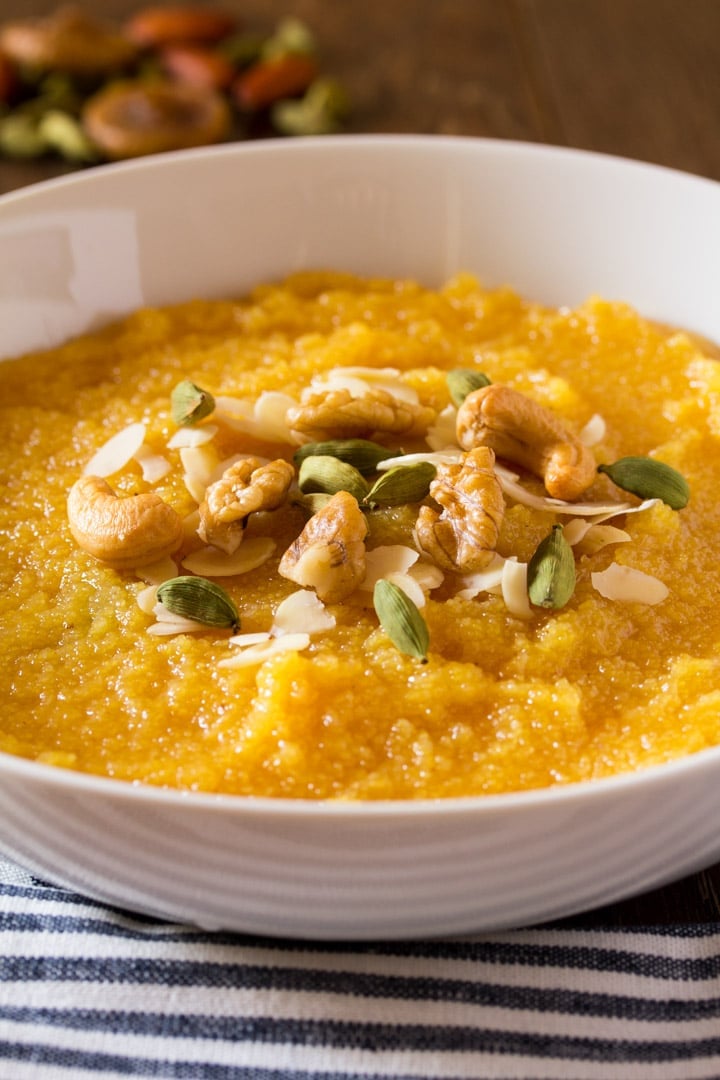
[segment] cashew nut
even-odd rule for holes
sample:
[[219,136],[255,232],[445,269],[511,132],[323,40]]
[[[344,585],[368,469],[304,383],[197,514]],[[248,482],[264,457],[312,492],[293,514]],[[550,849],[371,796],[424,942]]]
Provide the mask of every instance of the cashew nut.
[[596,476],[596,461],[588,448],[565,429],[560,421],[551,411],[518,391],[506,386],[492,384],[469,393],[458,410],[456,431],[459,444],[467,450],[480,446],[491,447],[499,457],[518,464],[543,479],[547,492],[551,497],[567,501],[578,499],[592,484]]
[[120,498],[105,480],[94,476],[83,476],[71,488],[67,504],[68,520],[73,537],[84,551],[116,568],[130,568],[152,562],[171,554],[179,548],[183,538],[183,522],[181,517],[155,493],[146,493]]

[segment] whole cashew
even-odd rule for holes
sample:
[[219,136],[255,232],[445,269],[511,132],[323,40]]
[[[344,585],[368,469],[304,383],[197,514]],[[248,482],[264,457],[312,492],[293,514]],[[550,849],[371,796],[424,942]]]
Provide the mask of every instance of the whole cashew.
[[147,493],[120,498],[105,480],[94,476],[83,476],[71,488],[67,504],[68,520],[73,537],[84,551],[116,568],[131,568],[155,561],[176,551],[183,540],[183,523],[181,517],[155,493]]
[[498,384],[492,384],[469,393],[458,410],[456,431],[459,444],[467,450],[480,446],[491,447],[499,457],[518,464],[543,479],[547,492],[551,497],[567,501],[578,499],[592,484],[596,476],[596,461],[589,449],[566,430],[553,412],[518,391]]

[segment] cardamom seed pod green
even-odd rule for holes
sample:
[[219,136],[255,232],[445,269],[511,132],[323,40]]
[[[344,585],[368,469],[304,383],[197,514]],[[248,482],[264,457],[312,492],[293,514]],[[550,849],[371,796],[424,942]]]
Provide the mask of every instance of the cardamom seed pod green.
[[574,593],[576,578],[575,560],[572,548],[564,537],[562,524],[555,524],[548,536],[541,541],[529,562],[527,574],[527,587],[529,600],[536,606],[557,609],[564,607]]
[[470,393],[490,384],[491,380],[483,373],[473,369],[455,369],[447,373],[446,380],[451,398],[454,404],[459,407]]
[[335,457],[327,455],[314,455],[307,458],[301,463],[298,476],[298,486],[303,493],[323,492],[331,495],[341,491],[346,491],[355,497],[360,503],[368,493],[367,482],[356,468]]
[[209,626],[230,628],[236,633],[240,626],[240,616],[234,602],[223,588],[207,579],[199,576],[188,575],[173,578],[162,583],[157,590],[157,597],[164,606],[173,613]]
[[381,506],[386,507],[418,502],[428,496],[430,485],[436,474],[436,467],[428,462],[418,462],[408,466],[396,466],[383,473],[373,485],[364,500],[364,504],[372,508]]
[[293,498],[292,503],[300,508],[308,518],[313,516],[325,507],[332,497],[331,494],[323,492],[310,492],[312,493],[302,494]]
[[178,426],[190,426],[205,418],[215,410],[215,401],[212,394],[196,385],[190,380],[184,380],[174,387],[171,397],[172,418]]
[[364,439],[355,438],[353,439],[331,440],[305,444],[296,451],[293,458],[295,464],[298,468],[306,458],[313,456],[329,456],[334,457],[351,465],[355,468],[364,476],[373,474],[381,461],[398,455],[398,451]]
[[380,579],[375,584],[373,596],[374,607],[381,625],[399,651],[426,662],[429,643],[429,632],[424,619],[414,602],[396,585],[384,579]]
[[606,474],[616,486],[643,499],[659,499],[675,510],[683,509],[688,503],[690,496],[690,489],[687,481],[677,470],[661,461],[644,456],[629,456],[620,459],[611,465],[598,465],[598,472]]

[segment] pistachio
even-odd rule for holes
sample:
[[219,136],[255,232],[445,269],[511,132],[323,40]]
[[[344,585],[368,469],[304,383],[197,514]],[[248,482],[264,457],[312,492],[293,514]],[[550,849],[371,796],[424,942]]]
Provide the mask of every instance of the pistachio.
[[329,455],[313,455],[305,459],[301,464],[298,476],[298,486],[303,493],[323,492],[331,495],[341,491],[346,491],[361,502],[368,493],[368,486],[364,478],[356,468],[337,458]]
[[215,627],[230,628],[236,633],[240,626],[240,617],[234,602],[223,588],[203,577],[188,575],[173,578],[161,584],[157,591],[157,597],[164,606],[173,613],[206,625]]
[[571,547],[564,536],[562,524],[555,524],[549,534],[541,541],[529,562],[527,573],[527,590],[530,601],[537,606],[556,609],[564,607],[574,592],[576,577],[574,555]]
[[272,106],[271,113],[272,124],[281,134],[298,136],[328,134],[337,131],[348,110],[348,102],[342,87],[332,79],[316,79],[310,86],[303,97],[299,99],[288,97],[278,101]]
[[399,651],[426,662],[429,642],[429,634],[427,626],[415,603],[396,585],[385,579],[380,579],[374,587],[373,598],[374,607],[381,625]]
[[31,114],[19,111],[9,114],[0,120],[0,152],[10,158],[17,159],[30,159],[40,157],[47,152],[49,148],[45,139],[40,133],[37,120]]
[[97,151],[86,135],[79,121],[67,112],[59,109],[52,109],[45,114],[40,121],[38,128],[38,133],[45,141],[48,147],[60,154],[65,160],[76,163],[91,163],[97,159]]
[[383,473],[373,485],[365,498],[364,503],[371,508],[382,506],[387,507],[422,501],[428,495],[430,485],[436,474],[436,467],[428,462],[419,462],[408,466],[397,465]]
[[489,385],[492,381],[483,373],[473,369],[456,369],[448,372],[446,378],[447,385],[453,402],[458,408],[463,402],[469,393]]
[[190,380],[183,380],[174,387],[171,396],[172,415],[175,423],[179,426],[190,426],[205,418],[214,411],[215,403],[213,395],[195,384]]
[[606,474],[616,486],[643,499],[659,499],[675,510],[683,509],[689,501],[690,491],[687,481],[677,470],[662,462],[648,457],[638,456],[629,456],[620,459],[611,465],[598,465],[598,472]]
[[306,458],[319,455],[334,457],[351,465],[355,468],[364,476],[374,473],[381,461],[397,456],[397,451],[368,440],[357,438],[350,438],[308,443],[300,447],[295,453],[293,458],[295,465],[299,467]]
[[302,53],[311,54],[316,52],[317,46],[314,36],[306,24],[296,17],[289,16],[282,19],[275,28],[273,35],[263,43],[261,53],[263,59],[269,59],[289,53]]

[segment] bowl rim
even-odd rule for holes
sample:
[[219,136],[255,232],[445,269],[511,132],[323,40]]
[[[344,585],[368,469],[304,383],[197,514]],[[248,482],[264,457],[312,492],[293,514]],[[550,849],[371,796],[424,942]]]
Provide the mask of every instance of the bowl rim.
[[720,188],[720,180],[675,167],[607,152],[539,142],[467,135],[396,133],[349,134],[345,133],[297,138],[274,136],[262,139],[232,142],[160,153],[123,161],[101,163],[80,171],[38,181],[0,195],[0,209],[44,192],[95,183],[97,179],[118,174],[162,170],[180,164],[226,157],[266,156],[270,153],[293,156],[309,152],[353,152],[359,149],[387,147],[420,151],[438,147],[448,150],[476,150],[499,156],[530,155],[539,159],[587,162],[601,168],[626,170],[681,179],[712,188]]
[[[499,812],[521,812],[547,804],[583,803],[631,789],[655,787],[720,765],[720,744],[677,759],[610,776],[513,792],[437,798],[358,800],[262,796],[206,792],[152,785],[141,781],[124,780],[47,764],[0,751],[0,784],[5,775],[41,783],[63,794],[117,798],[162,807],[247,815],[341,819],[361,816],[393,818],[467,815],[494,816]],[[299,153],[359,152],[379,147],[417,151],[436,149],[485,152],[492,155],[590,163],[601,169],[630,171],[685,181],[720,191],[720,181],[678,168],[599,151],[529,141],[464,135],[399,133],[313,135],[296,140],[278,137],[169,152],[136,159],[98,165],[86,170],[43,180],[0,194],[0,230],[3,210],[52,191],[93,184],[106,176],[169,169],[180,164],[203,160],[274,154],[293,156]]]

